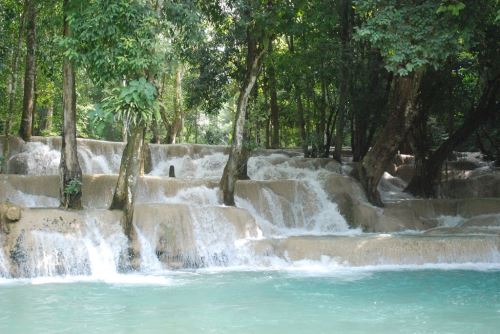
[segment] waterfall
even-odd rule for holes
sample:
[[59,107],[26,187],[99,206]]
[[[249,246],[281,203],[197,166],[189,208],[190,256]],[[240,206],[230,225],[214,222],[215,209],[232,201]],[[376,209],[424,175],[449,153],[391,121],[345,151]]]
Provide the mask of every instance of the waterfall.
[[121,231],[118,233],[116,232],[105,238],[104,237],[93,221],[88,221],[87,229],[87,233],[83,240],[87,251],[91,275],[96,278],[101,279],[106,279],[117,275],[121,258],[127,248],[127,240]]
[[[119,268],[119,261],[126,249],[127,241],[126,237],[121,233],[114,232],[104,237],[102,232],[92,220],[88,219],[82,227],[75,233],[56,232],[40,230],[29,231],[19,240],[14,249],[13,262],[17,266],[18,275],[22,277],[78,276],[85,275],[100,279],[105,279],[110,276],[116,275]],[[62,222],[67,225],[70,222]]]
[[145,236],[141,230],[134,224],[134,228],[137,234],[138,239],[140,246],[140,251],[141,261],[140,265],[142,271],[147,272],[155,272],[162,271],[163,267],[156,254],[154,245],[153,241],[157,239],[157,227],[154,228],[153,236],[149,237]]
[[5,257],[3,249],[0,244],[0,278],[9,276],[9,271]]
[[[33,137],[33,141],[25,143],[20,147],[20,151],[12,155],[9,160],[9,170],[18,174],[33,175],[53,175],[58,174],[60,159],[60,138],[45,138]],[[92,140],[78,139],[78,155],[83,174],[118,174],[122,148],[114,147],[111,150],[103,148],[111,145],[108,143]],[[124,144],[116,143],[120,146]]]
[[234,226],[228,222],[218,211],[207,210],[202,207],[200,208],[191,207],[190,213],[192,218],[193,230],[198,258],[197,261],[200,267],[239,265],[236,260],[238,253],[236,246],[236,241],[238,240]]
[[[227,267],[274,268],[293,267],[312,261],[320,266],[415,265],[478,262],[499,263],[498,211],[492,203],[487,215],[480,215],[467,205],[439,203],[430,209],[415,205],[414,212],[419,215],[426,209],[438,228],[416,236],[403,235],[367,235],[356,229],[349,228],[331,194],[332,189],[342,183],[331,183],[332,178],[346,180],[345,168],[331,159],[308,159],[295,155],[276,153],[254,156],[249,159],[248,172],[251,180],[239,181],[236,187],[236,208],[222,206],[218,183],[227,160],[227,148],[198,145],[151,145],[152,172],[139,180],[134,220],[137,242],[134,246],[140,253],[140,273],[156,275],[170,269]],[[80,222],[81,213],[76,213],[78,223],[58,218],[62,211],[38,209],[31,210],[43,218],[48,211],[53,217],[44,221],[27,220],[15,224],[25,224],[4,238],[10,240],[0,249],[0,276],[27,277],[84,276],[103,281],[115,280],[128,266],[128,244],[117,216],[105,216],[110,211],[104,210],[109,204],[118,169],[123,143],[109,143],[79,139],[79,158],[85,175],[83,201],[88,213]],[[24,175],[0,175],[0,202],[7,201],[30,208],[58,207],[58,172],[60,139],[39,139],[23,144],[9,160],[9,167]],[[380,188],[386,200],[402,199],[400,179],[385,175]],[[466,238],[439,235],[453,229],[477,233]],[[176,178],[167,178],[170,165],[175,166]],[[350,195],[363,201],[363,195],[346,188]]]
[[169,174],[169,169],[171,165],[174,166],[176,177],[183,178],[194,178],[198,179],[207,178],[220,178],[228,158],[228,156],[222,153],[214,153],[200,157],[193,157],[189,156],[181,157],[173,156],[175,157],[168,157],[164,160],[153,162],[154,168],[149,175],[160,176],[165,176]]

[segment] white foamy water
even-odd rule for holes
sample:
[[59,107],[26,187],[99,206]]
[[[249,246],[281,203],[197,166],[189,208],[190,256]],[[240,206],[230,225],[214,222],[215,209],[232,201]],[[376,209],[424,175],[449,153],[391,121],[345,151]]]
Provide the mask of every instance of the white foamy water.
[[85,227],[79,232],[63,233],[39,230],[30,231],[16,250],[14,263],[18,266],[19,275],[25,277],[40,277],[89,275],[97,279],[104,279],[117,275],[120,258],[127,246],[127,238],[120,232],[113,232],[104,237],[94,221],[88,220]]
[[180,190],[175,196],[171,197],[167,196],[163,194],[157,197],[158,203],[179,204],[185,204],[190,205],[194,207],[205,206],[217,206],[221,205],[219,198],[219,188],[208,188],[204,186],[199,186]]
[[7,262],[5,258],[4,252],[0,243],[0,278],[9,276],[9,271],[7,266]]
[[215,154],[206,155],[202,157],[194,158],[190,156],[180,157],[168,157],[164,160],[156,161],[158,162],[153,161],[154,167],[150,174],[154,176],[165,176],[169,175],[169,170],[170,166],[174,166],[176,177],[189,179],[196,178],[221,178],[228,156],[221,153],[213,153]]
[[60,152],[51,148],[50,146],[39,142],[28,142],[23,145],[21,152],[11,157],[9,161],[10,168],[15,167],[19,173],[31,175],[50,175],[57,174],[60,161]]
[[108,277],[112,277],[117,275],[120,258],[127,246],[127,238],[121,233],[113,233],[105,239],[101,232],[93,222],[89,222],[87,226],[87,233],[83,240],[87,251],[91,274],[93,277],[105,279]]
[[6,195],[5,198],[0,198],[0,201],[3,201],[13,203],[17,205],[28,207],[55,207],[59,206],[59,199],[52,197],[40,195],[27,194],[21,191],[13,189],[9,184],[6,184],[1,186],[7,187]]
[[[25,143],[21,148],[21,152],[13,155],[9,160],[9,168],[14,169],[17,173],[29,175],[54,175],[59,173],[60,155],[59,149],[55,149],[51,143],[46,144],[41,142],[34,141]],[[84,174],[117,174],[119,170],[121,155],[115,152],[102,152],[102,154],[95,154],[87,147],[81,144],[78,148],[78,156],[81,169]]]
[[88,174],[118,174],[121,156],[116,154],[111,154],[111,156],[101,155],[96,155],[91,152],[88,148],[84,147],[78,147],[78,152],[80,165],[83,173]]
[[456,227],[462,224],[465,220],[465,218],[459,215],[449,216],[451,215],[442,215],[438,217],[437,218],[437,219],[439,223],[438,227]]
[[146,272],[158,272],[164,269],[157,256],[155,251],[154,242],[156,239],[157,228],[154,229],[154,234],[152,238],[148,239],[148,237],[143,234],[141,230],[134,225],[134,228],[137,234],[138,240],[140,245],[140,249],[141,263],[140,262],[141,271]]
[[378,190],[384,202],[390,202],[399,201],[403,199],[412,199],[415,197],[410,194],[403,191],[407,185],[401,178],[395,177],[385,171],[379,183]]
[[248,263],[252,256],[246,246],[245,239],[240,239],[237,234],[235,226],[229,222],[219,211],[212,210],[208,211],[201,208],[193,208],[189,211],[193,222],[193,231],[198,259],[200,266],[205,267],[236,266]]
[[[222,214],[220,196],[218,188],[180,185],[173,196],[166,195],[173,192],[163,188],[139,189],[137,203],[183,204],[188,206],[190,218],[182,222],[186,231],[168,230],[179,221],[165,222],[166,230],[161,230],[154,226],[142,231],[136,228],[140,250],[140,273],[123,275],[120,270],[126,261],[127,241],[118,222],[112,229],[88,218],[85,227],[78,233],[58,233],[48,229],[28,232],[30,240],[26,249],[16,249],[19,263],[9,264],[10,259],[0,252],[0,276],[6,277],[10,267],[17,266],[18,276],[33,278],[29,281],[35,284],[97,281],[120,284],[171,284],[170,278],[164,276],[168,264],[160,261],[158,244],[167,230],[176,241],[185,238],[179,243],[182,253],[165,254],[165,258],[171,257],[172,262],[194,268],[204,267],[206,271],[229,270],[278,270],[301,274],[325,275],[376,270],[459,269],[487,270],[500,268],[500,258],[497,246],[483,248],[473,245],[442,250],[425,253],[434,263],[425,263],[428,257],[413,255],[429,245],[425,244],[400,245],[407,257],[400,256],[399,251],[373,247],[381,255],[371,262],[376,266],[351,266],[345,259],[323,256],[318,260],[308,259],[316,257],[315,242],[328,235],[356,235],[362,232],[358,229],[349,229],[345,220],[340,214],[336,203],[330,201],[326,188],[326,180],[335,173],[342,174],[342,167],[330,160],[291,158],[283,153],[249,158],[248,173],[252,180],[247,183],[247,192],[236,198],[237,207],[247,210],[258,225],[249,234],[238,230],[240,222],[228,221],[234,216]],[[212,154],[208,147],[201,153],[169,157],[158,147],[152,154],[153,168],[151,175],[167,176],[170,165],[174,166],[178,179],[220,179],[228,157],[219,150]],[[56,174],[59,162],[59,152],[42,143],[28,143],[16,158],[26,162],[28,174]],[[82,168],[87,173],[117,173],[120,161],[120,155],[111,150],[97,150],[82,146],[79,150]],[[288,241],[290,236],[320,236],[304,247],[304,259],[294,261],[287,248],[269,244],[258,251],[251,247],[253,242],[267,241],[271,238]],[[57,198],[30,195],[9,188],[7,200],[30,207],[59,205]],[[397,179],[385,175],[381,185],[382,195],[386,201],[404,197],[401,191],[404,185]],[[440,226],[452,227],[462,224],[463,218],[459,216],[440,216]],[[366,242],[360,239],[359,244],[352,246],[352,253]],[[471,263],[471,258],[477,259],[478,263]],[[330,247],[332,254],[337,251]]]
[[[275,154],[267,157],[256,157],[250,159],[248,169],[251,179],[258,180],[284,179],[289,180],[297,180],[295,187],[297,195],[291,203],[284,207],[283,202],[274,192],[267,189],[262,189],[262,195],[268,207],[266,211],[271,212],[264,219],[277,228],[277,233],[285,235],[310,234],[316,235],[349,232],[348,225],[338,210],[337,204],[329,200],[324,188],[325,179],[332,173],[327,164],[324,168],[300,168],[293,165],[297,158],[289,158],[283,155]],[[249,203],[240,200],[239,204],[261,216],[261,210],[253,210],[248,207]],[[291,216],[286,214],[290,212]],[[355,230],[350,232],[359,232]]]

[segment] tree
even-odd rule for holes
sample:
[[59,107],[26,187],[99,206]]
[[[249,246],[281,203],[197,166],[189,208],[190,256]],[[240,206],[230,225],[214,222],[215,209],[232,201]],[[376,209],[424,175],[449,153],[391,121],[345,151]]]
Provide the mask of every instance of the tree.
[[[76,128],[76,101],[75,78],[75,72],[70,59],[66,55],[63,65],[63,129],[60,166],[60,201],[62,207],[74,209],[81,209],[81,199],[82,193],[81,189],[82,181],[82,172],[79,164],[77,151]],[[71,37],[71,32],[68,20],[68,14],[71,0],[63,0],[63,11],[64,15],[63,24],[63,35],[67,38]]]
[[11,64],[7,86],[8,105],[5,118],[4,133],[4,139],[2,155],[2,159],[0,167],[0,173],[7,173],[7,161],[9,154],[10,146],[10,140],[11,122],[14,112],[15,95],[17,88],[18,60],[22,42],[24,23],[24,19],[26,7],[24,6],[19,17],[17,32],[17,39],[13,48],[12,49],[12,57]]
[[249,31],[247,43],[248,52],[247,59],[247,73],[239,94],[236,113],[233,130],[233,137],[228,161],[224,169],[223,175],[220,182],[220,186],[223,193],[223,200],[225,205],[235,205],[234,198],[235,183],[240,173],[240,169],[247,163],[240,161],[246,157],[244,153],[244,136],[245,118],[247,110],[249,97],[261,68],[266,49],[262,44],[258,47],[256,42]]
[[24,89],[23,107],[21,123],[19,134],[22,139],[26,141],[30,141],[32,133],[32,121],[35,102],[35,85],[36,65],[35,63],[36,59],[35,55],[36,45],[36,16],[37,10],[35,0],[26,0],[26,25],[27,29],[26,40],[26,62],[25,66]]
[[178,135],[182,129],[183,118],[182,93],[182,85],[183,69],[182,64],[178,64],[175,71],[175,79],[173,99],[173,105],[174,113],[172,121],[167,128],[167,144],[175,144]]
[[385,125],[380,132],[373,146],[356,168],[353,175],[358,178],[363,187],[370,202],[379,206],[383,206],[377,187],[382,176],[396,153],[399,146],[405,137],[417,113],[416,103],[422,76],[427,66],[439,67],[450,55],[456,52],[461,48],[457,25],[452,14],[439,12],[441,2],[434,1],[402,3],[394,0],[382,1],[355,1],[359,14],[365,17],[364,25],[357,27],[357,38],[368,40],[374,47],[378,48],[385,62],[386,69],[394,74],[388,106],[389,116]]
[[[422,147],[416,156],[416,166],[415,174],[405,190],[417,196],[428,197],[434,197],[438,195],[442,166],[444,162],[457,147],[468,139],[478,129],[494,118],[499,109],[500,79],[500,43],[497,37],[500,32],[495,6],[491,1],[474,2],[474,7],[469,8],[463,7],[464,13],[453,12],[457,8],[453,6],[439,7],[443,11],[450,11],[455,14],[464,29],[464,39],[468,38],[467,49],[454,59],[449,66],[443,68],[444,75],[452,89],[445,90],[441,89],[439,98],[433,94],[427,99],[433,102],[422,101],[421,118],[425,121],[433,110],[431,106],[439,101],[449,99],[457,103],[446,106],[451,116],[465,107],[462,100],[464,93],[461,87],[468,86],[478,87],[480,95],[477,99],[477,93],[475,89],[469,98],[473,101],[470,110],[463,111],[464,116],[461,124],[455,129],[449,129],[448,137],[432,152],[430,145]],[[417,123],[415,128],[425,127],[426,125]],[[417,138],[421,142],[425,142],[426,138]],[[434,91],[438,90],[434,86]]]
[[340,61],[340,81],[339,104],[336,126],[335,146],[334,157],[337,161],[341,162],[342,150],[344,139],[344,132],[345,122],[348,113],[350,100],[350,75],[352,64],[352,55],[351,44],[353,24],[353,17],[352,2],[349,0],[343,0],[339,2],[338,8],[340,21],[341,58]]
[[235,205],[234,196],[235,185],[241,170],[247,162],[242,159],[248,159],[248,155],[244,151],[244,143],[245,125],[248,102],[258,76],[261,70],[263,62],[269,46],[272,29],[269,21],[271,20],[270,14],[273,9],[273,5],[271,1],[267,2],[255,1],[232,1],[234,13],[241,18],[236,29],[242,29],[246,47],[245,72],[240,88],[237,103],[235,119],[233,125],[232,141],[228,161],[225,167],[220,183],[220,188],[223,194],[223,201],[225,205]]
[[74,56],[84,65],[95,84],[105,88],[107,96],[103,105],[104,109],[113,112],[126,128],[127,142],[121,161],[119,174],[110,209],[123,210],[126,218],[124,227],[126,235],[132,239],[132,225],[134,202],[137,184],[142,162],[145,130],[157,109],[157,90],[154,84],[154,79],[165,56],[165,51],[158,47],[159,31],[162,7],[160,1],[153,2],[140,0],[114,1],[94,0],[74,10],[72,17],[74,36],[72,41]]

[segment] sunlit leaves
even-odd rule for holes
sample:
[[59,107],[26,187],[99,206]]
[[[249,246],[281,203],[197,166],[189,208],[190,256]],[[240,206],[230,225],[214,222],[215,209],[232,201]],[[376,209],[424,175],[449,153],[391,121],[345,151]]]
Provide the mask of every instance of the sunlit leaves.
[[[400,75],[405,75],[424,65],[437,67],[445,61],[449,55],[458,52],[463,46],[459,38],[465,33],[460,31],[457,22],[448,16],[439,13],[443,12],[440,1],[426,1],[415,4],[392,0],[383,1],[355,1],[357,14],[365,18],[365,23],[356,29],[356,38],[367,40],[375,47],[379,49],[386,62],[386,69]],[[453,2],[453,14],[463,8],[459,2]]]
[[73,39],[66,40],[66,56],[78,61],[84,65],[95,82],[101,84],[126,78],[137,78],[142,76],[158,67],[163,57],[155,52],[157,34],[158,16],[148,1],[142,0],[92,0],[75,9],[70,16],[70,21],[73,32]]
[[106,111],[114,113],[118,119],[123,120],[132,125],[146,125],[152,120],[159,107],[156,98],[157,93],[156,88],[143,77],[142,78],[128,82],[126,86],[116,87],[107,91],[107,96],[104,98],[102,107]]

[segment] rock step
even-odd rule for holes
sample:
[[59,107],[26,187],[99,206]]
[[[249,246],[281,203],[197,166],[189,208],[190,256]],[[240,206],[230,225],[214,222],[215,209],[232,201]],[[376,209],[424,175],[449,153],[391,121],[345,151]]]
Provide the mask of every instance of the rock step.
[[365,236],[300,236],[281,239],[271,239],[252,241],[252,247],[257,255],[268,255],[272,254],[281,258],[293,261],[306,260],[324,260],[326,256],[340,264],[355,266],[380,265],[415,265],[445,263],[489,263],[500,264],[500,236],[496,235],[449,236],[412,236],[380,234]]

